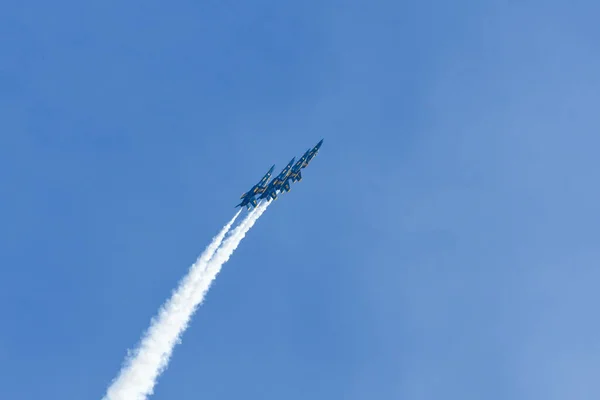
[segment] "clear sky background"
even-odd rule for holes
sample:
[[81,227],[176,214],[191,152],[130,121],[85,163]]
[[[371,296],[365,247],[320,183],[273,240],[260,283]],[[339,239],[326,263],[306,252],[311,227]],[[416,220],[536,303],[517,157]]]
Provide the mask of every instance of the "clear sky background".
[[600,170],[598,159],[600,140],[600,6],[597,1],[274,1],[4,1],[0,10],[0,399],[100,399],[157,310],[216,232],[231,218],[239,197],[275,162],[276,171],[324,137],[324,146],[292,190],[269,208],[224,267],[158,383],[153,399],[514,399],[596,399],[600,397],[599,293],[600,271]]

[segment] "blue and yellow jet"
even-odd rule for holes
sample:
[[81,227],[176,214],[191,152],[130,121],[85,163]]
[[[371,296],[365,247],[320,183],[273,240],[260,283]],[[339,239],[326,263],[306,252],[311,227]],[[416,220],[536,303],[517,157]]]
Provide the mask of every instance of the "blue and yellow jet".
[[307,150],[301,157],[294,165],[290,173],[289,177],[292,181],[293,182],[297,182],[301,180],[302,180],[301,169],[305,167],[303,167],[310,151],[311,150]]
[[279,175],[272,179],[267,186],[258,199],[263,199],[268,198],[273,199],[277,199],[277,192],[280,191],[287,192],[291,189],[288,181],[291,170],[295,160],[294,156],[285,168],[281,171]]
[[302,180],[301,169],[306,168],[309,164],[312,159],[316,156],[323,142],[323,139],[316,144],[312,149],[307,150],[304,154],[293,167],[289,177],[293,182],[297,182]]
[[249,191],[243,194],[240,198],[243,199],[241,203],[234,207],[242,207],[246,206],[249,210],[251,205],[256,208],[257,204],[256,195],[264,193],[267,188],[267,183],[273,172],[275,166],[274,164],[258,183],[253,186]]

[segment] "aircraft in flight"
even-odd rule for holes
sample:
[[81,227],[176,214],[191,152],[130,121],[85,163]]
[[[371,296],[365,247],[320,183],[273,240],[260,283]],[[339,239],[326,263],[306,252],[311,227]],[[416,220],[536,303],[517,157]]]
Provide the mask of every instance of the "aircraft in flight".
[[272,199],[277,199],[277,192],[279,191],[288,192],[290,189],[288,178],[295,160],[294,156],[284,169],[275,177],[270,181],[265,189],[260,196],[259,199],[271,198]]
[[307,150],[304,154],[293,167],[290,174],[290,178],[293,182],[297,182],[302,180],[301,169],[306,168],[309,164],[312,159],[316,156],[323,142],[323,139],[316,144],[312,149]]
[[290,173],[289,177],[292,181],[293,182],[297,182],[302,180],[301,170],[305,164],[305,161],[308,155],[310,150],[307,150],[302,156],[294,165]]
[[289,181],[296,182],[302,180],[301,170],[307,167],[311,161],[318,153],[323,142],[322,138],[314,147],[307,150],[296,163],[294,156],[283,170],[275,177],[269,181],[275,166],[274,164],[260,181],[247,192],[241,196],[242,202],[235,207],[245,206],[250,210],[251,206],[258,207],[257,195],[259,200],[265,199],[272,200],[277,200],[279,192],[288,192],[292,189]]
[[305,167],[308,166],[308,165],[313,158],[317,155],[322,144],[324,140],[325,139],[321,139],[313,148],[309,150],[309,153],[307,158],[305,162]]
[[273,172],[275,166],[274,164],[258,183],[253,186],[249,191],[243,194],[240,198],[242,202],[234,207],[242,207],[246,206],[249,210],[251,205],[256,208],[257,204],[256,195],[264,193],[267,187],[267,183]]

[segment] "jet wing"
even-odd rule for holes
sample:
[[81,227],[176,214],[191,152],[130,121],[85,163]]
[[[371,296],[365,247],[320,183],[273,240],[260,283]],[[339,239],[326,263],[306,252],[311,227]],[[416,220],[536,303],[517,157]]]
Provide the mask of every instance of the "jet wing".
[[259,194],[264,193],[264,192],[266,189],[266,187],[264,186],[258,186],[260,187],[256,187],[254,191],[255,194]]
[[296,172],[291,174],[290,176],[293,181],[295,182],[299,181],[298,182],[302,180],[302,177],[301,170],[299,170]]
[[274,186],[277,180],[277,178],[274,178],[267,186],[264,191],[263,191],[259,197],[259,199],[264,199],[270,197],[271,193],[275,191]]

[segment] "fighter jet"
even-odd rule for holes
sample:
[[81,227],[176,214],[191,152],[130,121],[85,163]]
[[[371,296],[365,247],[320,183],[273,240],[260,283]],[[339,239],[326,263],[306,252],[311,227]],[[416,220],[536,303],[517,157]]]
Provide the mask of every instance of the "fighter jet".
[[288,192],[290,189],[288,178],[295,160],[294,156],[288,164],[279,174],[279,175],[272,179],[267,186],[260,196],[259,199],[269,198],[273,199],[277,199],[277,192],[280,191]]
[[305,165],[302,167],[305,168],[309,164],[312,159],[316,156],[322,144],[324,139],[321,139],[313,148],[309,150],[307,158],[305,161]]
[[294,165],[290,173],[289,178],[293,181],[291,182],[296,182],[302,180],[301,169],[305,167],[304,166],[310,150],[307,150],[302,156]]
[[256,195],[264,193],[267,187],[267,183],[273,172],[275,166],[274,164],[258,183],[253,186],[250,190],[242,195],[239,199],[243,199],[241,203],[234,207],[242,207],[246,206],[249,210],[251,205],[256,208],[257,204],[257,201],[255,197]]
[[323,142],[323,139],[315,145],[312,149],[307,150],[304,154],[294,166],[290,174],[290,178],[293,182],[297,182],[302,180],[301,169],[306,168],[310,162],[317,154]]

